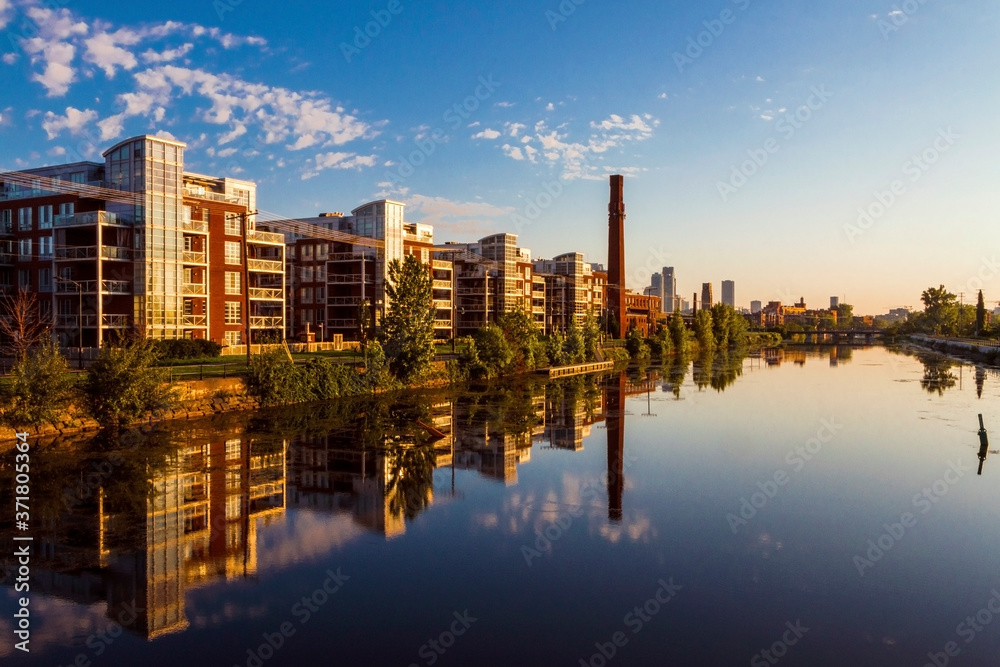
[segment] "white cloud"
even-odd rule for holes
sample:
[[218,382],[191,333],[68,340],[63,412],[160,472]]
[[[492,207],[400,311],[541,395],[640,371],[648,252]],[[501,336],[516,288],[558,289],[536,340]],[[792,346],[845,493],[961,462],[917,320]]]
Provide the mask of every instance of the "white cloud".
[[342,152],[318,153],[312,161],[313,167],[303,173],[302,179],[306,180],[315,177],[324,169],[338,169],[342,170],[351,169],[360,170],[366,167],[375,167],[377,159],[376,155],[361,156],[354,153]]
[[63,156],[67,153],[66,149],[62,146],[56,146],[46,151],[49,155],[54,157]]
[[239,149],[232,147],[224,149],[217,151],[217,156],[221,158],[226,158],[231,156],[237,153]]
[[13,13],[13,5],[11,0],[0,0],[0,29],[5,28],[9,22]]
[[97,123],[98,128],[100,129],[102,141],[111,141],[121,136],[124,130],[124,122],[125,116],[122,112],[104,119]]
[[127,70],[133,70],[138,64],[138,60],[131,51],[122,47],[133,46],[141,41],[142,37],[139,33],[125,28],[113,32],[107,32],[111,25],[100,22],[95,22],[93,28],[93,36],[83,41],[85,49],[83,57],[84,61],[91,63],[102,69],[108,78],[114,78],[117,66]]
[[519,161],[521,161],[525,159],[524,153],[522,152],[521,148],[516,146],[512,146],[508,144],[504,144],[502,147],[504,154],[513,159]]
[[765,80],[763,77],[758,75],[755,79],[756,82],[764,82]]
[[21,38],[20,43],[30,58],[33,65],[44,64],[43,71],[33,73],[32,80],[42,84],[47,90],[48,97],[64,96],[77,76],[71,65],[77,49],[65,40],[87,34],[88,28],[85,22],[76,21],[67,9],[52,10],[40,7],[30,7],[26,10],[27,16],[37,25],[37,34],[30,38]]
[[41,124],[49,139],[53,139],[63,131],[68,130],[72,135],[79,134],[87,124],[94,121],[98,116],[97,112],[89,109],[82,111],[72,107],[66,107],[65,116],[61,116],[50,111],[46,112]]
[[519,133],[527,127],[523,124],[517,123],[512,123],[507,126],[509,136],[514,137],[518,137]]
[[3,62],[8,65],[12,65],[16,63],[19,58],[19,54],[15,53],[7,53],[2,56]]
[[664,100],[668,99],[668,94],[664,92],[665,93],[661,93],[658,97],[658,99],[662,99]]
[[517,105],[513,102],[502,101],[496,103],[495,106],[499,108],[511,108]]
[[163,63],[172,61],[183,57],[189,53],[195,46],[191,43],[186,43],[179,47],[174,49],[168,49],[161,52],[157,52],[152,49],[143,52],[141,57],[144,63]]
[[496,228],[495,218],[507,218],[516,211],[511,207],[500,207],[484,202],[468,202],[454,201],[440,197],[431,197],[419,194],[415,194],[404,199],[407,206],[407,218],[435,226],[435,232],[445,232],[483,235]]
[[555,110],[555,108],[554,104],[550,102],[546,105],[545,110],[550,112]]
[[475,134],[470,138],[475,139],[486,139],[491,140],[499,138],[501,136],[501,132],[488,128]]

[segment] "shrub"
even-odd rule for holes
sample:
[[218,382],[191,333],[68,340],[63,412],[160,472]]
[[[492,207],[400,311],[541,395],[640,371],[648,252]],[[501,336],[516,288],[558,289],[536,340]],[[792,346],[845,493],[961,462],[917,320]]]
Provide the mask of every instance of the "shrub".
[[6,421],[15,427],[21,424],[35,425],[56,420],[65,410],[76,392],[75,379],[70,375],[68,363],[54,343],[48,339],[43,339],[38,348],[16,363],[12,369],[10,386],[6,391],[5,402],[8,407],[5,416]]
[[166,381],[166,371],[154,367],[159,358],[156,347],[151,340],[136,337],[124,341],[116,346],[105,346],[94,363],[85,374],[83,389],[90,413],[103,427],[118,428],[139,419],[148,411],[158,415],[168,408],[173,399],[173,393]]
[[637,328],[633,327],[629,331],[626,338],[626,348],[627,352],[632,359],[648,359],[650,356],[650,348],[643,339],[641,332]]

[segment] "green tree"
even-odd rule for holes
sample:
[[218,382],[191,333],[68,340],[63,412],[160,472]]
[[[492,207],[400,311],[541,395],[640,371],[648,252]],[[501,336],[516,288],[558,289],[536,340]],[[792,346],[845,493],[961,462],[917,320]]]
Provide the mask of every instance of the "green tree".
[[986,330],[986,311],[984,297],[982,290],[978,290],[978,294],[976,308],[976,336],[978,336]]
[[584,335],[579,326],[572,320],[567,330],[564,345],[565,359],[567,363],[572,364],[583,363],[586,359],[586,343]]
[[643,359],[649,359],[651,350],[643,338],[642,334],[638,328],[633,326],[629,330],[626,336],[626,348],[631,358],[636,360]]
[[500,326],[490,323],[475,332],[469,356],[469,373],[474,377],[494,378],[506,372],[514,359],[514,353]]
[[35,425],[56,420],[63,414],[76,392],[74,378],[70,373],[68,363],[51,339],[42,339],[37,347],[16,362],[12,369],[10,383],[5,392],[6,405],[5,420],[14,427],[29,424]]
[[583,328],[584,347],[585,351],[586,361],[590,362],[596,360],[597,348],[601,334],[600,323],[598,319],[594,314],[592,310],[589,310],[586,317]]
[[729,322],[730,318],[737,315],[733,309],[727,304],[720,302],[712,306],[710,310],[712,319],[712,331],[714,340],[717,347],[724,349],[728,348],[729,344]]
[[395,377],[405,383],[409,383],[421,377],[430,367],[434,354],[434,314],[432,294],[432,280],[428,269],[413,255],[407,255],[401,263],[398,259],[391,260],[388,267],[388,278],[385,288],[388,304],[388,311],[383,319],[381,337],[390,370]]
[[740,313],[736,313],[733,309],[728,320],[728,338],[730,346],[741,347],[746,345],[748,339],[749,323],[746,317]]
[[714,348],[714,341],[712,313],[708,310],[699,310],[695,317],[694,327],[695,337],[699,345],[700,350],[706,350]]
[[672,349],[671,335],[669,329],[662,325],[650,341],[650,345],[654,354],[661,362],[665,362],[669,359]]
[[841,329],[849,329],[853,327],[853,305],[845,303],[840,303],[837,307],[837,327]]
[[173,399],[173,393],[167,382],[167,370],[155,367],[159,357],[153,342],[137,334],[123,338],[118,344],[103,347],[98,357],[84,375],[83,390],[90,413],[103,427],[117,429],[141,418],[148,411],[157,416],[169,407]]
[[947,291],[943,284],[938,288],[930,287],[922,292],[921,299],[925,305],[924,312],[925,317],[924,326],[931,332],[937,334],[953,335],[957,332],[958,316],[958,305],[956,301],[956,295]]
[[523,372],[533,370],[537,365],[541,365],[542,360],[536,357],[538,351],[536,343],[539,337],[539,330],[531,316],[526,310],[516,309],[501,314],[497,322],[513,354],[512,364],[516,370]]
[[673,347],[677,354],[682,356],[686,355],[689,349],[688,336],[688,332],[682,315],[679,309],[673,313],[670,319],[668,327],[673,345]]

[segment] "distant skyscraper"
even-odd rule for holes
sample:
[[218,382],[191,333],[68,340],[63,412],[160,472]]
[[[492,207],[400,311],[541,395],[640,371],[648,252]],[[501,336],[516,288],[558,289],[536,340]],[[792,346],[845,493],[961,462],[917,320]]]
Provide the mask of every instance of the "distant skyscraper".
[[703,310],[711,308],[714,303],[712,283],[704,283],[702,287],[701,304],[700,308]]
[[722,303],[729,305],[731,307],[735,308],[735,283],[731,280],[723,280],[721,288],[721,297]]
[[676,279],[674,271],[674,267],[664,267],[662,273],[663,299],[663,308],[664,312],[672,312],[679,307],[679,302]]
[[751,314],[755,314],[761,312],[762,308],[762,302],[758,300],[755,300],[751,302],[750,310],[751,309]]
[[833,309],[837,309],[839,306],[839,297],[835,296],[831,296],[830,299],[830,308]]
[[662,297],[663,296],[662,287],[662,274],[658,273],[654,273],[651,275],[650,292],[651,294]]

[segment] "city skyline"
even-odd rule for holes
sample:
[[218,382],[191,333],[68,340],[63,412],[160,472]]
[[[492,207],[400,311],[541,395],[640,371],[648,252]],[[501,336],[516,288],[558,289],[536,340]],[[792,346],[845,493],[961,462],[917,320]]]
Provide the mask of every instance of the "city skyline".
[[[461,7],[386,2],[340,9],[309,3],[296,10],[231,2],[181,3],[155,7],[77,2],[62,9],[23,0],[0,0],[0,67],[10,94],[0,110],[1,170],[97,159],[102,147],[143,132],[165,131],[188,144],[192,170],[257,181],[260,209],[305,218],[387,196],[407,203],[408,221],[435,225],[440,237],[469,242],[492,233],[511,232],[539,258],[581,251],[590,262],[606,263],[606,176],[625,174],[627,281],[638,292],[664,266],[676,266],[681,296],[724,274],[739,282],[743,308],[751,300],[821,303],[838,293],[859,312],[877,314],[902,306],[918,307],[921,290],[941,283],[970,302],[978,285],[995,306],[994,213],[1000,203],[988,180],[1000,136],[990,120],[998,92],[978,82],[989,79],[1000,9],[984,2],[919,4],[912,13],[875,1],[856,8],[739,2],[665,7],[645,3],[628,15],[596,3],[545,6]],[[627,49],[585,50],[609,26],[630,35]],[[431,31],[442,48],[420,48]],[[943,39],[950,49],[925,48]]]

